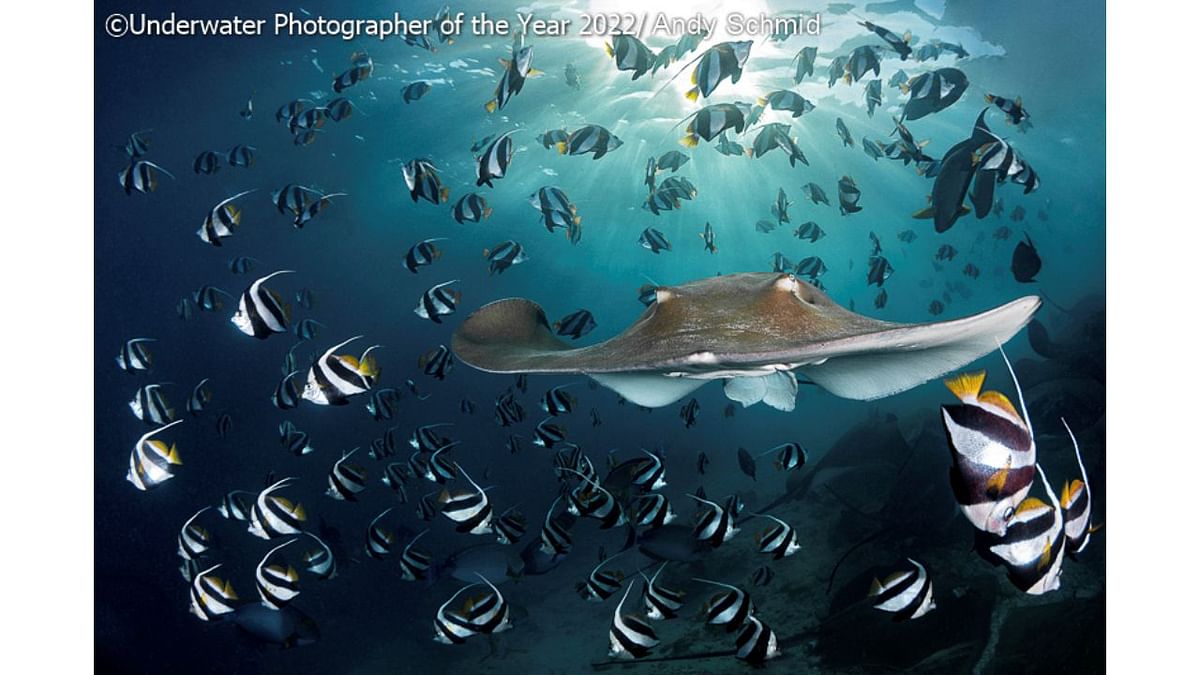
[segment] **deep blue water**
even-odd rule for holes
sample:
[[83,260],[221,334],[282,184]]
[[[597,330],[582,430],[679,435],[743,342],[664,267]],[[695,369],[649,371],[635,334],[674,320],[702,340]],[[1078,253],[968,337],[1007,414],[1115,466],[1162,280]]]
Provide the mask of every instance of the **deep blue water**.
[[[781,151],[760,158],[724,157],[706,143],[687,151],[670,127],[699,106],[683,99],[685,73],[658,96],[650,96],[684,65],[633,81],[616,70],[598,40],[532,36],[534,66],[544,72],[498,113],[486,112],[512,38],[464,36],[434,54],[399,41],[362,38],[122,38],[104,36],[101,19],[114,11],[220,17],[246,11],[242,4],[101,3],[96,7],[95,563],[97,669],[114,672],[435,672],[537,668],[528,664],[546,650],[544,671],[572,672],[606,659],[607,628],[618,597],[597,606],[576,598],[574,586],[596,562],[596,548],[619,549],[624,535],[580,526],[574,555],[553,573],[503,586],[514,606],[527,607],[531,619],[496,638],[516,652],[486,661],[486,637],[458,648],[431,642],[431,617],[460,583],[446,578],[430,585],[400,582],[395,557],[382,562],[362,558],[362,536],[370,518],[397,501],[378,481],[384,466],[363,456],[371,441],[393,424],[403,440],[419,423],[454,422],[457,456],[500,505],[518,504],[531,523],[522,545],[532,540],[556,489],[548,451],[529,444],[538,398],[549,386],[577,381],[578,409],[562,422],[600,469],[611,449],[630,459],[639,448],[662,448],[671,484],[667,493],[687,523],[692,510],[684,493],[702,484],[710,496],[744,491],[762,506],[784,491],[784,478],[760,462],[758,482],[737,473],[736,448],[759,450],[793,439],[808,447],[813,464],[852,426],[895,414],[909,426],[937,428],[938,407],[950,397],[938,382],[871,404],[837,398],[802,386],[797,409],[791,414],[760,405],[722,417],[727,401],[716,383],[700,389],[697,425],[685,429],[678,405],[642,412],[586,385],[586,377],[530,375],[528,394],[519,394],[529,417],[514,430],[492,422],[493,401],[514,379],[458,365],[444,382],[422,375],[418,356],[442,343],[469,312],[494,299],[522,295],[542,304],[551,320],[586,307],[599,326],[580,342],[601,341],[620,332],[643,311],[636,290],[646,282],[669,285],[724,273],[771,270],[771,257],[778,250],[793,261],[819,254],[830,270],[820,279],[836,301],[886,321],[927,322],[931,300],[944,300],[943,319],[961,317],[1034,292],[1051,300],[1038,316],[1056,338],[1066,339],[1084,318],[1059,311],[1098,296],[1103,309],[1105,139],[1104,7],[1099,3],[873,3],[854,11],[900,32],[961,43],[973,54],[958,61],[945,53],[935,65],[962,68],[972,83],[960,102],[909,126],[934,157],[967,134],[987,92],[1022,97],[1035,124],[1027,134],[988,118],[1038,171],[1043,183],[1037,192],[1001,187],[1005,215],[978,220],[972,214],[943,235],[910,214],[924,206],[931,181],[888,159],[868,158],[859,145],[863,136],[886,140],[905,97],[885,83],[901,65],[911,77],[932,66],[885,58],[883,106],[869,119],[862,103],[862,84],[825,86],[830,58],[875,41],[850,15],[826,14],[820,40],[799,35],[781,44],[756,37],[743,80],[723,83],[708,102],[749,100],[774,89],[793,88],[789,61],[802,46],[818,45],[817,72],[795,89],[817,106],[797,121],[767,111],[763,121],[788,121],[811,165],[790,168]],[[229,625],[204,624],[187,612],[188,587],[177,571],[179,526],[200,506],[217,503],[230,488],[258,491],[268,474],[300,478],[290,495],[305,503],[311,524],[321,519],[340,531],[356,559],[327,583],[304,577],[297,603],[321,628],[321,642],[289,651],[251,643]],[[301,287],[312,291],[317,303],[295,317],[313,317],[328,326],[296,350],[300,362],[355,334],[385,346],[379,353],[384,385],[401,387],[411,377],[430,398],[401,400],[394,420],[375,423],[363,410],[364,396],[345,408],[307,405],[282,413],[270,401],[291,334],[260,341],[239,334],[228,321],[235,303],[184,322],[174,313],[179,300],[206,283],[239,294],[256,277],[280,268],[298,271],[271,284],[288,299]],[[943,563],[933,574],[938,595],[990,576],[1007,608],[1046,608],[1021,628],[1103,625],[1103,531],[1080,563],[1067,561],[1063,589],[1036,601],[1008,588],[1001,573],[968,551],[970,530],[960,516],[952,539],[924,549],[921,537],[847,565],[843,582],[867,567],[907,555],[929,555]],[[1052,435],[1042,457],[1055,488],[1074,474],[1074,461],[1063,445],[1055,417],[1091,395],[1103,403],[1103,375],[1079,366],[1079,359],[1054,371],[1032,352],[1023,332],[1007,347],[1021,371],[1041,383],[1034,427]],[[177,478],[145,494],[124,480],[131,445],[147,429],[126,405],[137,386],[169,381],[165,391],[185,423],[170,432],[184,460]],[[772,586],[754,590],[761,607],[805,607],[807,624],[772,623],[781,638],[812,627],[827,599],[783,590],[819,578],[856,539],[800,523],[806,511],[791,504],[800,533],[814,532],[801,555],[778,565]],[[375,63],[374,75],[345,93],[358,107],[351,119],[327,125],[312,145],[296,147],[273,111],[293,98],[331,97],[331,79],[348,67],[354,49],[367,49]],[[400,162],[427,156],[438,165],[453,202],[471,190],[484,194],[494,213],[481,224],[456,224],[448,204],[413,203],[405,189]],[[243,602],[255,602],[253,567],[268,544],[209,511],[205,524],[218,538],[210,560],[223,564]],[[642,209],[645,160],[676,148],[692,157],[681,170],[700,194],[679,209],[655,216]],[[599,162],[544,150],[536,139],[544,130],[603,124],[625,142]],[[148,158],[172,171],[153,194],[125,195],[113,179],[127,161],[121,146],[131,132],[150,128]],[[289,182],[347,194],[299,231],[268,202],[267,194]],[[560,231],[548,234],[526,200],[539,186],[556,185],[568,193],[582,217],[583,239],[573,246]],[[475,188],[472,141],[516,128],[517,153],[495,188]],[[358,503],[341,503],[322,495],[334,460],[357,445],[371,485]],[[245,213],[240,229],[218,249],[202,243],[194,233],[214,203],[243,190],[259,190],[240,201]],[[1104,413],[1089,408],[1082,438],[1099,520],[1103,520]],[[761,563],[749,542],[752,527],[720,551],[719,563],[689,567],[690,575],[736,574],[740,580]],[[441,326],[418,318],[412,308],[432,284],[457,278],[463,302]],[[876,289],[865,284],[868,232],[878,233],[896,273],[887,282],[889,302],[872,308]],[[241,142],[257,148],[254,167],[193,174],[191,160],[203,149],[220,153]],[[1094,636],[1087,654],[1070,638],[1022,657],[1035,664],[1084,666],[1103,649]],[[154,336],[155,367],[150,374],[128,375],[112,359],[126,338]],[[1017,284],[1008,270],[1013,247],[1028,232],[1045,262],[1035,284]],[[509,238],[524,244],[530,259],[500,275],[489,275],[482,250]],[[878,633],[873,642],[904,656],[883,664],[876,653],[862,667],[909,667],[911,642],[929,638],[906,626],[904,634]],[[443,259],[411,275],[401,264],[410,245],[429,237],[445,237]],[[436,558],[491,537],[458,536],[439,517],[424,541]],[[317,452],[297,459],[277,445],[276,425],[285,418],[311,434]],[[306,11],[342,17],[391,15],[388,3],[305,3]],[[792,201],[791,222],[766,235],[755,230],[781,186]],[[850,174],[862,190],[862,213],[837,214],[836,179]],[[210,377],[215,400],[200,417],[182,410],[193,384]],[[823,657],[820,646],[796,643],[777,667],[802,670]],[[434,486],[413,486],[395,525],[410,534],[426,527],[413,514],[416,497]],[[661,229],[674,249],[659,256],[635,242],[645,227]],[[792,238],[791,229],[813,219],[828,233],[815,245]],[[832,206],[805,202],[800,186],[816,181],[829,194]],[[422,79],[434,84],[423,100],[404,105],[404,86]],[[944,445],[930,459],[945,465],[923,477],[947,495]],[[227,261],[242,254],[259,259],[253,274],[231,275]],[[989,382],[1011,392],[998,354],[980,360],[997,381]],[[656,656],[687,639],[677,624],[662,633]],[[931,263],[936,249],[950,243],[960,252],[939,271]],[[833,129],[838,116],[851,128],[855,148],[844,148]],[[433,16],[439,4],[404,4],[405,16]],[[710,255],[698,237],[711,222],[720,252]],[[920,533],[920,522],[945,519],[916,510],[903,518]],[[514,456],[503,447],[509,432],[524,436],[524,448]],[[744,668],[732,659],[703,662],[703,671]],[[562,73],[572,63],[582,79],[580,90],[568,88]],[[712,457],[710,475],[695,475],[696,452]],[[214,422],[228,412],[234,429],[219,439]],[[489,14],[515,13],[522,5],[488,3]],[[576,19],[587,3],[573,3],[555,14]],[[960,271],[971,261],[983,272],[972,281]],[[237,113],[252,96],[254,116],[244,121]],[[458,412],[462,398],[478,406],[473,417]],[[946,303],[943,288],[961,281],[969,295],[954,290]],[[645,41],[656,50],[673,41],[662,36]],[[919,237],[909,245],[896,235],[909,228]],[[1010,226],[1013,236],[994,240],[996,227]],[[1019,204],[1028,214],[1022,223],[1009,218]],[[707,633],[721,650],[733,640]],[[1071,577],[1087,579],[1090,596]]]

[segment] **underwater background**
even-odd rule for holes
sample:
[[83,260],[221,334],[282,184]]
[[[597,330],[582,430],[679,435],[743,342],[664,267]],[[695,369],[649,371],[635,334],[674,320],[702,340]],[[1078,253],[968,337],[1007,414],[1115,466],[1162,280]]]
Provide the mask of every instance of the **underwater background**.
[[[495,539],[455,534],[442,517],[425,524],[413,512],[426,484],[410,486],[407,505],[379,481],[385,465],[364,453],[390,426],[404,440],[419,425],[451,421],[456,454],[499,505],[518,505],[530,523],[524,538],[506,553],[515,567],[558,491],[550,452],[529,443],[542,392],[570,381],[579,404],[559,421],[604,474],[608,454],[624,462],[643,448],[661,450],[678,522],[692,522],[688,493],[702,486],[710,498],[738,493],[751,513],[765,507],[794,526],[803,550],[772,562],[752,545],[756,524],[702,559],[670,563],[665,575],[688,595],[681,617],[655,626],[662,643],[650,655],[676,660],[609,667],[696,673],[745,670],[732,655],[691,658],[732,648],[734,638],[695,617],[710,591],[689,578],[720,579],[747,589],[777,635],[783,655],[766,666],[793,672],[1096,672],[1104,667],[1105,532],[1076,560],[1065,561],[1061,589],[1036,598],[1022,593],[972,551],[972,530],[953,501],[939,407],[954,399],[939,381],[875,402],[849,401],[806,385],[790,414],[759,405],[724,414],[728,401],[715,383],[699,389],[696,424],[686,428],[677,405],[644,411],[580,376],[529,375],[525,421],[507,429],[493,422],[493,403],[515,380],[457,364],[443,381],[421,373],[417,357],[444,343],[465,315],[492,300],[518,295],[538,302],[552,320],[586,307],[598,325],[580,344],[611,338],[643,312],[637,289],[738,272],[771,272],[773,254],[822,257],[829,269],[820,279],[834,301],[871,317],[903,323],[958,318],[1034,292],[1047,301],[1037,315],[1054,347],[1034,351],[1023,331],[1005,347],[1024,389],[1043,467],[1055,488],[1077,475],[1075,456],[1058,420],[1066,417],[1080,441],[1098,523],[1104,520],[1105,15],[1102,2],[857,2],[849,13],[805,3],[736,3],[743,14],[823,11],[823,34],[774,42],[757,35],[744,74],[705,102],[752,100],[774,89],[794,89],[816,105],[799,119],[768,110],[763,120],[788,122],[810,165],[789,166],[782,151],[754,159],[680,146],[678,122],[700,106],[685,99],[687,72],[653,96],[691,58],[636,81],[617,69],[598,38],[526,36],[539,75],[495,114],[486,112],[513,38],[464,36],[431,52],[395,38],[111,38],[96,35],[95,653],[100,672],[374,673],[379,672],[581,672],[608,661],[608,631],[618,599],[585,603],[574,590],[600,559],[624,547],[626,531],[576,525],[573,552],[546,574],[520,574],[499,586],[513,607],[513,630],[451,646],[433,642],[433,615],[474,570],[450,564],[466,549]],[[319,627],[319,641],[286,649],[254,638],[227,621],[203,623],[188,612],[189,583],[180,575],[177,541],[183,522],[233,489],[259,491],[269,476],[299,478],[291,490],[339,557],[337,577],[324,582],[303,574],[295,607]],[[858,144],[863,137],[887,141],[906,97],[885,82],[902,66],[911,77],[935,66],[961,68],[971,82],[961,101],[907,126],[935,158],[968,134],[988,92],[1023,98],[1034,127],[1020,134],[992,110],[991,127],[1014,143],[1042,177],[1037,192],[1002,186],[1003,215],[965,216],[945,234],[910,215],[925,206],[932,181],[897,161],[869,158]],[[382,384],[406,391],[390,420],[374,421],[359,396],[347,406],[276,409],[270,400],[294,334],[251,340],[228,323],[237,302],[182,320],[175,307],[206,283],[238,296],[252,280],[281,268],[298,271],[270,284],[292,303],[293,318],[315,318],[325,326],[295,350],[301,369],[331,345],[358,334],[381,346]],[[861,17],[926,40],[960,43],[970,56],[919,63],[883,59],[883,105],[868,118],[861,83],[826,86],[831,57],[880,40],[855,24]],[[131,445],[150,428],[130,414],[128,402],[139,386],[159,381],[182,424],[170,431],[183,462],[174,481],[142,493],[125,480]],[[375,72],[344,94],[357,106],[352,117],[325,127],[311,145],[297,146],[274,110],[295,98],[333,98],[330,85],[357,49],[370,52]],[[855,602],[907,557],[922,559],[933,581],[937,610],[906,623]],[[216,539],[210,555],[245,603],[255,602],[254,564],[273,546],[209,510],[203,523]],[[399,546],[429,526],[422,543],[435,559],[430,581],[401,582],[396,559],[372,560],[361,552],[368,522],[391,505]],[[643,209],[645,161],[671,149],[692,157],[677,173],[696,184],[697,197],[657,216]],[[146,130],[147,158],[173,173],[153,193],[125,195],[113,177],[129,160],[122,147],[131,133]],[[542,148],[540,133],[602,124],[625,143],[598,161]],[[562,188],[576,205],[584,228],[578,244],[544,228],[528,197],[547,184]],[[298,230],[267,199],[289,182],[347,194]],[[475,188],[474,141],[515,128],[516,155],[495,188]],[[573,18],[589,10],[643,9],[642,3],[466,3],[451,10]],[[236,234],[214,249],[194,234],[213,204],[250,188]],[[450,192],[450,204],[413,203],[403,183],[402,162],[432,158]],[[95,11],[223,17],[249,13],[244,3],[103,3]],[[304,10],[329,16],[434,16],[441,3],[311,3]],[[356,503],[324,496],[331,464],[357,446],[369,485]],[[794,473],[778,472],[763,458],[753,479],[738,469],[737,448],[757,453],[791,440],[808,450],[808,464]],[[816,181],[836,203],[837,180],[847,174],[859,184],[863,211],[846,216],[806,200],[800,186]],[[412,313],[425,289],[454,278],[463,297],[440,326]],[[255,164],[198,176],[189,166],[201,150],[223,153],[239,143],[254,146]],[[872,231],[894,267],[885,308],[873,308],[877,289],[864,283]],[[1014,246],[1027,233],[1045,262],[1034,284],[1017,283],[1009,269]],[[151,373],[130,375],[112,361],[126,339],[153,336]],[[482,251],[510,238],[523,244],[529,260],[491,276]],[[482,223],[455,223],[450,205],[473,190],[495,211]],[[413,275],[403,265],[409,246],[441,236],[442,258]],[[315,452],[299,458],[280,447],[277,426],[286,419],[310,434]],[[756,230],[782,187],[790,197],[792,222],[765,234]],[[633,548],[615,562],[637,591],[652,560]],[[819,47],[815,74],[794,87],[792,58],[810,44]],[[668,3],[668,14],[723,16],[734,8],[718,3]],[[214,401],[196,417],[183,410],[194,384],[208,377]],[[998,353],[980,360],[992,387],[1015,394]],[[647,226],[663,231],[673,248],[656,255],[636,243]],[[815,244],[792,237],[791,229],[812,219],[827,233]],[[420,79],[433,85],[422,99],[404,104],[403,88]],[[228,260],[239,255],[259,260],[249,274],[232,274]],[[751,586],[751,575],[766,562],[776,575],[766,586]],[[711,223],[719,252],[710,255],[698,235]],[[857,143],[844,148],[834,128],[840,116]],[[946,243],[958,256],[936,267],[933,256]],[[564,82],[568,63],[580,73],[578,91]],[[300,288],[312,291],[312,309],[296,306]],[[655,51],[677,38],[643,36]],[[505,445],[511,432],[525,440],[515,455]],[[226,412],[233,425],[222,439],[216,421]],[[701,450],[712,460],[704,476],[695,469]],[[961,273],[969,261],[981,271],[976,280]],[[695,52],[728,38],[717,32]],[[300,7],[261,7],[263,15]],[[427,399],[407,393],[409,378]],[[250,97],[255,114],[238,116]]]

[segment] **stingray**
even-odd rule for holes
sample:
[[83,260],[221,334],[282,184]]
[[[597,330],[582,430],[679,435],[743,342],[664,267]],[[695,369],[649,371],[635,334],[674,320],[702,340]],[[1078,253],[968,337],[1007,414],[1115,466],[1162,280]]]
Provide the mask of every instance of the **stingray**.
[[842,308],[821,290],[789,273],[743,273],[713,277],[655,290],[655,299],[632,325],[610,340],[576,349],[554,336],[542,307],[527,299],[511,298],[491,302],[472,313],[454,332],[451,346],[462,362],[482,371],[497,373],[584,373],[639,406],[660,407],[676,402],[711,380],[724,379],[726,396],[746,406],[761,402],[781,410],[794,409],[798,373],[837,396],[869,401],[902,392],[963,366],[992,351],[1016,334],[1030,319],[1042,301],[1029,295],[988,311],[957,320],[920,324],[891,323],[870,318]]

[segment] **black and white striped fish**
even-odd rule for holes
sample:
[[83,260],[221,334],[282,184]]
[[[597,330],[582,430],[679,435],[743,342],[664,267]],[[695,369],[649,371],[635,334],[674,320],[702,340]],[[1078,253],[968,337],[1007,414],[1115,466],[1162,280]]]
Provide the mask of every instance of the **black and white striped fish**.
[[654,493],[639,496],[634,507],[634,524],[639,526],[658,527],[672,522],[676,517],[665,495]]
[[494,187],[492,181],[504,177],[514,154],[514,146],[510,136],[517,130],[512,130],[500,135],[491,142],[476,160],[476,185]]
[[715,548],[734,537],[739,530],[735,525],[733,516],[728,509],[716,503],[690,493],[688,496],[706,506],[707,509],[700,513],[693,533],[697,539]]
[[225,439],[231,431],[233,426],[232,419],[229,413],[222,413],[218,418],[216,422],[216,428],[220,439]]
[[152,354],[145,343],[157,341],[153,338],[135,338],[127,341],[116,358],[118,366],[123,370],[127,372],[145,371],[150,369],[153,363]]
[[411,469],[408,465],[402,462],[393,462],[388,464],[381,479],[383,483],[395,491],[402,491],[404,487],[412,477]]
[[649,458],[633,472],[632,483],[650,490],[659,490],[667,485],[665,478],[665,469],[661,459],[658,455],[642,449],[643,453]]
[[538,446],[548,449],[553,449],[556,444],[564,441],[566,433],[565,429],[559,425],[551,423],[551,417],[547,417],[536,425],[533,431],[534,438],[533,443]]
[[381,345],[374,345],[367,348],[358,359],[349,355],[335,355],[334,352],[362,336],[355,336],[328,349],[309,369],[305,386],[302,395],[304,399],[319,405],[345,405],[349,397],[368,391],[373,387],[379,373],[378,365],[371,352]]
[[142,193],[148,193],[156,191],[159,183],[159,173],[165,174],[173,179],[175,178],[170,172],[158,165],[146,160],[135,160],[118,173],[118,182],[127,195],[131,195],[135,191]]
[[280,270],[256,280],[241,294],[237,311],[230,320],[244,334],[263,340],[274,333],[285,333],[289,331],[290,317],[290,310],[277,293],[263,286],[264,282],[278,275],[296,273],[291,270]]
[[294,378],[299,375],[299,371],[293,371],[284,376],[276,388],[272,395],[272,402],[275,407],[281,410],[293,409],[299,405],[301,398],[301,391]]
[[296,324],[294,333],[299,340],[309,340],[315,338],[319,332],[317,328],[322,328],[326,326],[320,322],[313,319],[305,319]]
[[723,625],[728,633],[736,630],[749,618],[754,614],[755,610],[753,602],[748,594],[738,587],[720,582],[713,581],[701,578],[693,578],[693,580],[720,587],[725,590],[713,596],[705,603],[704,610],[707,623],[714,625]]
[[400,391],[394,388],[389,387],[387,388],[381,388],[373,391],[367,403],[365,404],[365,408],[371,416],[373,420],[378,421],[391,420],[394,415],[396,403],[400,400],[401,395]]
[[458,200],[453,207],[452,215],[457,223],[462,224],[469,222],[479,223],[488,218],[492,214],[492,210],[483,196],[477,193],[469,193]]
[[423,453],[431,453],[435,452],[440,448],[452,443],[451,439],[441,436],[434,430],[438,428],[454,425],[450,422],[423,425],[415,429],[409,440],[409,445],[413,448]]
[[204,312],[213,312],[220,311],[225,306],[219,295],[232,298],[232,296],[223,290],[209,285],[205,285],[192,293],[192,300],[199,309]]
[[256,149],[255,147],[243,144],[239,144],[232,147],[228,153],[227,158],[228,163],[232,166],[245,167],[247,168],[253,166],[255,159],[254,153]]
[[708,49],[695,60],[696,65],[692,72],[691,81],[695,86],[686,92],[686,98],[691,101],[709,97],[718,85],[728,77],[735,85],[740,78],[751,48],[753,41],[722,42]]
[[242,210],[233,202],[239,198],[257,190],[247,190],[223,200],[210,209],[202,224],[196,233],[201,240],[214,246],[222,246],[222,239],[233,235],[236,228],[241,224]]
[[421,355],[418,360],[418,366],[425,374],[442,381],[453,369],[454,361],[452,354],[445,345],[440,344],[435,348]]
[[325,580],[334,578],[337,573],[336,559],[333,554],[332,550],[324,541],[314,534],[305,532],[310,537],[317,542],[319,548],[306,551],[301,557],[307,571],[320,579]]
[[641,234],[638,240],[638,244],[656,254],[663,250],[671,251],[671,245],[662,232],[656,229],[647,227]]
[[476,575],[490,588],[484,595],[474,597],[464,606],[462,614],[466,621],[473,629],[482,634],[490,634],[504,631],[511,628],[510,617],[510,607],[506,600],[497,588],[485,577],[477,571]]
[[621,601],[615,609],[609,634],[610,642],[609,656],[626,659],[636,659],[646,656],[653,648],[659,644],[659,639],[651,626],[638,616],[621,614],[623,604],[627,598],[632,587],[632,583],[626,589]]
[[178,553],[184,560],[194,560],[201,556],[212,546],[213,540],[212,535],[202,526],[194,523],[198,516],[213,507],[206,506],[198,511],[183,524],[178,539]]
[[569,134],[565,142],[556,143],[556,148],[560,154],[575,156],[586,154],[593,154],[593,160],[597,160],[622,146],[624,142],[609,130],[603,126],[592,124],[587,124]]
[[493,510],[485,491],[456,462],[455,466],[476,491],[472,492],[452,492],[444,489],[438,498],[442,514],[457,524],[456,532],[480,535],[492,532],[491,525]]
[[421,466],[423,470],[420,474],[427,480],[440,484],[444,484],[457,477],[458,473],[457,465],[442,453],[457,446],[459,442],[455,441],[443,445],[428,457],[422,457]]
[[988,547],[988,551],[1003,562],[1011,582],[1026,594],[1039,595],[1056,590],[1060,587],[1061,568],[1066,547],[1063,512],[1039,464],[1037,468],[1049,502],[1045,502],[1035,497],[1026,497],[1017,508],[1004,535]]
[[461,298],[461,291],[449,289],[451,285],[459,281],[456,279],[433,286],[423,293],[414,312],[420,317],[438,323],[442,323],[441,317],[449,315],[454,313]]
[[1064,514],[1064,529],[1067,540],[1067,552],[1073,558],[1087,547],[1094,529],[1091,522],[1091,491],[1086,470],[1083,464],[1078,442],[1064,418],[1062,421],[1073,444],[1082,479],[1077,479],[1064,484],[1060,504]]
[[434,625],[435,632],[434,640],[443,644],[462,644],[469,638],[479,633],[471,626],[462,612],[446,609],[467,589],[473,588],[476,584],[472,584],[461,588],[440,606],[435,616]]
[[780,656],[781,652],[778,647],[777,637],[774,631],[756,617],[750,616],[736,638],[736,658],[752,664],[760,664],[770,659]]
[[223,495],[221,504],[216,507],[219,514],[224,518],[239,521],[248,521],[257,495],[255,493],[241,490],[233,490]]
[[277,490],[290,486],[296,478],[285,478],[265,488],[258,495],[252,509],[248,530],[252,535],[264,539],[297,534],[301,533],[301,526],[308,519],[302,504],[292,502],[284,497],[272,494]]
[[289,215],[298,218],[304,213],[313,202],[321,198],[322,193],[315,189],[296,184],[288,184],[279,190],[272,192],[271,197],[280,214]]
[[757,534],[755,538],[760,553],[771,554],[777,560],[790,556],[801,548],[795,530],[787,523],[769,514],[757,514],[758,516],[770,519],[776,524]]
[[768,585],[773,579],[775,574],[772,568],[764,564],[754,570],[751,576],[751,583],[755,586],[763,587]]
[[255,572],[257,589],[263,605],[270,609],[279,610],[293,600],[299,593],[299,573],[290,565],[267,564],[271,557],[283,548],[298,540],[290,539],[272,549],[259,561]]
[[285,421],[278,426],[280,442],[283,447],[296,456],[303,456],[312,453],[315,449],[311,446],[309,435],[305,432],[298,430],[291,421]]
[[566,385],[560,385],[546,391],[541,400],[541,409],[553,416],[571,413],[577,401],[575,397],[565,390]]
[[394,532],[380,524],[381,520],[396,507],[389,507],[377,515],[370,523],[367,529],[364,549],[368,556],[377,559],[381,559],[390,553],[394,545],[396,537]]
[[347,460],[360,448],[356,448],[342,455],[342,456],[333,466],[328,476],[328,487],[326,494],[334,499],[349,501],[357,501],[357,495],[366,489],[366,472],[364,468],[358,465],[347,463]]
[[568,493],[568,511],[573,515],[578,515],[599,520],[601,529],[610,529],[624,524],[628,521],[620,504],[608,490],[602,487],[595,478],[571,469],[565,470],[576,474],[583,479],[584,483],[576,487]]
[[134,416],[147,424],[158,425],[173,421],[175,417],[175,411],[170,406],[165,397],[160,384],[150,384],[139,388],[128,404]]
[[[982,531],[1002,536],[1017,507],[1029,493],[1034,479],[1036,456],[1036,446],[1027,415],[1020,415],[1006,396],[996,391],[981,392],[986,373],[982,372],[958,375],[945,381],[947,386],[962,401],[960,405],[942,406],[942,419],[952,457],[951,486],[961,509],[973,526]],[[1018,384],[1018,395],[1024,400]]]
[[416,513],[419,519],[426,522],[430,521],[436,516],[437,510],[437,504],[435,498],[436,492],[431,492],[421,497],[417,504]]
[[684,592],[672,590],[657,583],[658,578],[668,564],[664,561],[653,576],[647,579],[642,573],[645,584],[643,592],[643,601],[648,619],[657,621],[675,618],[683,604]]
[[239,599],[230,583],[212,575],[222,565],[218,564],[208,568],[198,573],[193,577],[190,592],[190,612],[204,621],[212,621],[235,611],[234,603]]
[[246,274],[252,271],[260,261],[258,259],[248,256],[237,256],[229,259],[228,263],[228,267],[233,274]]
[[540,71],[532,68],[532,54],[533,46],[526,46],[517,50],[515,45],[511,59],[500,59],[505,68],[492,98],[485,105],[485,109],[489,114],[503,108],[513,96],[517,95],[522,89],[527,78],[539,75]]
[[493,523],[493,528],[497,536],[497,542],[504,545],[516,543],[525,533],[527,525],[526,517],[513,506],[502,513]]
[[525,262],[530,258],[520,243],[513,240],[506,240],[484,249],[483,256],[489,262],[489,275],[503,272],[512,267]]
[[442,254],[441,250],[433,243],[447,238],[430,238],[422,241],[412,246],[406,254],[404,263],[406,268],[413,273],[417,273],[419,268],[425,266],[430,265],[441,258]]
[[609,562],[622,554],[618,553],[601,560],[593,569],[586,580],[577,584],[576,589],[582,598],[591,602],[602,602],[620,590],[621,583],[624,578],[623,572],[616,570],[605,571],[601,569]]
[[149,152],[149,143],[143,135],[153,131],[151,128],[134,132],[130,134],[123,148],[127,155],[131,158],[138,158],[143,156]]
[[436,167],[428,159],[413,159],[403,165],[402,169],[405,182],[414,203],[420,199],[424,199],[435,205],[448,201],[450,195],[449,190],[442,183]]
[[189,413],[194,416],[198,415],[212,400],[212,394],[207,385],[209,378],[204,378],[194,388],[191,395],[187,401],[186,408]]
[[554,511],[562,496],[556,498],[547,511],[540,534],[541,545],[539,550],[548,555],[564,555],[570,552],[573,545],[572,540],[567,529],[556,519]]
[[427,529],[419,533],[406,545],[401,554],[400,561],[401,579],[405,581],[415,581],[424,579],[426,570],[430,567],[432,560],[430,554],[413,548],[417,541],[429,531]]
[[576,206],[572,203],[566,193],[558,187],[550,186],[544,186],[530,196],[529,201],[534,208],[544,213],[558,213],[563,215],[565,219],[569,220],[574,218],[577,210]]
[[896,572],[881,581],[873,579],[868,596],[875,608],[894,613],[896,621],[918,618],[935,609],[936,605],[933,598],[932,583],[924,566],[910,558],[913,568]]
[[775,462],[774,463],[776,470],[785,471],[789,471],[801,468],[804,466],[807,460],[807,453],[800,444],[793,442],[788,442],[764,452],[760,456],[773,453],[777,453]]
[[525,420],[525,412],[523,407],[515,400],[515,396],[510,392],[506,392],[497,398],[495,405],[495,419],[498,425],[503,427],[507,427]]
[[319,198],[309,203],[293,220],[293,224],[295,228],[300,229],[306,224],[330,206],[334,197],[347,196],[347,193],[341,192],[321,194]]

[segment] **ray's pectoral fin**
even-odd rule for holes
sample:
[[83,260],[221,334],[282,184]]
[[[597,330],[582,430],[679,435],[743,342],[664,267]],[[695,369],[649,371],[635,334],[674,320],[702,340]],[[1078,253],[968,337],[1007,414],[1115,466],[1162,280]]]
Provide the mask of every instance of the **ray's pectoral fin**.
[[773,408],[783,411],[790,411],[794,409],[798,386],[794,374],[787,371],[779,371],[768,375],[749,377],[738,377],[727,379],[723,390],[729,399],[747,406],[762,402]]
[[588,375],[605,387],[611,389],[632,403],[648,407],[661,407],[676,402],[705,384],[710,380],[673,377],[656,373],[589,373]]
[[842,356],[835,354],[821,363],[802,367],[797,370],[834,395],[855,400],[873,400],[904,391],[962,367],[994,350],[1013,336],[1026,324],[1040,305],[1040,300],[1033,295],[985,312],[957,320],[928,324],[911,325],[853,338],[853,343],[844,347]]

